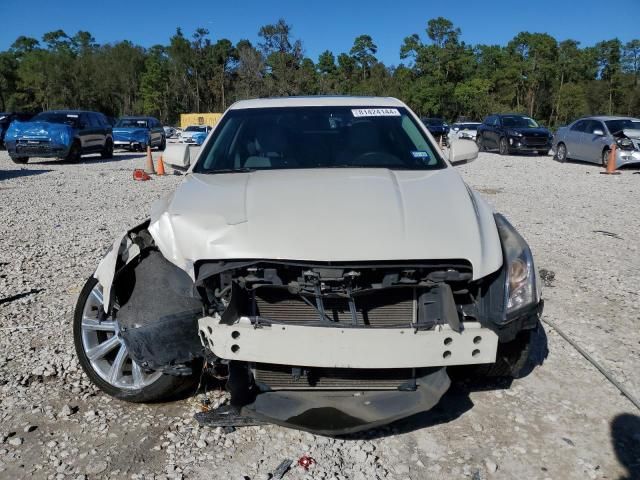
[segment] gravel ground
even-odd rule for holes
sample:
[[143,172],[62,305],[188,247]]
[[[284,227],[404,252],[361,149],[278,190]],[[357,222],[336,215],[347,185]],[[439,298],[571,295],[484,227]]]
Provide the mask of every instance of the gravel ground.
[[[294,465],[284,479],[374,479],[469,478],[586,479],[640,478],[640,413],[563,339],[547,327],[549,357],[527,377],[511,382],[457,382],[433,411],[389,427],[346,439],[330,439],[275,426],[249,427],[230,432],[199,427],[191,416],[199,410],[200,398],[192,398],[170,404],[132,405],[113,400],[95,389],[81,372],[73,351],[70,321],[77,294],[116,234],[146,218],[152,201],[172,190],[183,177],[171,176],[138,183],[131,180],[132,168],[144,164],[141,156],[120,154],[110,162],[90,157],[77,166],[44,160],[19,167],[0,151],[0,478],[148,478],[268,479],[283,459],[309,454],[317,462],[307,471]],[[533,247],[538,267],[555,272],[555,279],[544,291],[545,315],[575,339],[636,396],[640,396],[640,333],[637,326],[640,315],[640,216],[636,215],[640,199],[640,177],[631,169],[616,177],[599,176],[599,167],[574,163],[558,164],[549,157],[504,157],[483,153],[478,160],[459,169],[467,181],[512,221]],[[225,401],[224,393],[213,392],[215,404]]]

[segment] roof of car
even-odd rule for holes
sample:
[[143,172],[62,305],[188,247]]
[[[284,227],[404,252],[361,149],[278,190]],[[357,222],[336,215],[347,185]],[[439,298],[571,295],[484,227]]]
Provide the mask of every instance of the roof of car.
[[264,108],[291,107],[328,106],[347,106],[370,107],[405,107],[404,103],[397,99],[390,97],[350,96],[301,96],[299,97],[291,97],[269,98],[246,100],[239,101],[233,104],[229,109],[236,110],[241,109]]
[[606,121],[611,120],[620,120],[629,119],[636,120],[638,119],[634,117],[624,116],[592,116],[588,117],[584,117],[580,119],[589,119]]
[[145,120],[154,118],[155,117],[143,116],[122,116],[124,117],[120,117],[120,119],[129,119],[134,120],[139,119],[143,119]]

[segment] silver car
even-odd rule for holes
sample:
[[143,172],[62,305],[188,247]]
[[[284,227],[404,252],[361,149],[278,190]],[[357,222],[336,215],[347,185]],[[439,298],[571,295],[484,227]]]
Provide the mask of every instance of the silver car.
[[640,119],[627,117],[601,116],[596,116],[578,119],[566,127],[559,128],[554,137],[553,146],[555,153],[555,157],[558,161],[563,162],[568,159],[579,160],[607,165],[611,147],[615,143],[617,147],[616,156],[616,167],[629,164],[640,163]]

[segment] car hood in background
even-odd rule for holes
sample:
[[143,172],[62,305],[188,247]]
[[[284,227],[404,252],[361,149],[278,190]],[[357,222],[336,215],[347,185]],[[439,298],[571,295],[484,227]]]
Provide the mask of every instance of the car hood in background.
[[47,141],[58,144],[65,145],[69,145],[74,136],[74,130],[70,125],[63,124],[33,121],[35,122],[25,122],[13,121],[9,127],[5,136],[5,141],[10,142],[20,140]]
[[526,128],[504,127],[508,130],[518,132],[525,136],[552,136],[549,130],[545,128]]
[[475,280],[497,270],[502,265],[502,251],[492,211],[482,199],[468,188],[453,168],[425,171],[393,171],[386,169],[341,169],[260,170],[248,173],[212,174],[189,174],[173,195],[156,203],[153,208],[149,230],[165,257],[194,277],[193,263],[199,260],[270,259],[330,262],[361,261],[464,259],[471,263]]
[[135,127],[113,127],[113,133],[114,139],[122,138],[124,139],[128,139],[136,137],[146,136],[149,133],[148,129],[141,128]]

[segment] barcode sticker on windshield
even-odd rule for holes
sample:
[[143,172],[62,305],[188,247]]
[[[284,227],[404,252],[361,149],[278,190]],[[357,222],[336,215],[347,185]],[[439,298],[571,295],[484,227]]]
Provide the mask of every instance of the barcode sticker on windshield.
[[354,117],[373,117],[396,116],[401,116],[400,112],[394,108],[372,108],[370,109],[352,109],[352,113]]

